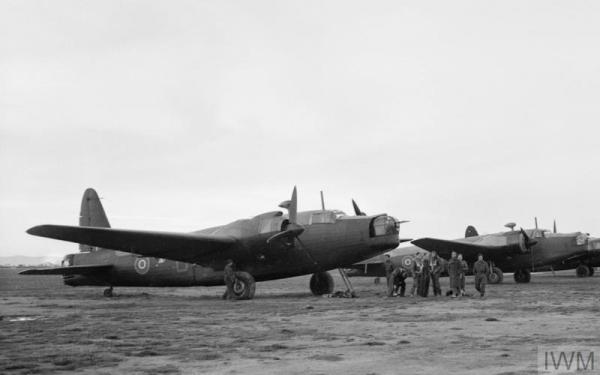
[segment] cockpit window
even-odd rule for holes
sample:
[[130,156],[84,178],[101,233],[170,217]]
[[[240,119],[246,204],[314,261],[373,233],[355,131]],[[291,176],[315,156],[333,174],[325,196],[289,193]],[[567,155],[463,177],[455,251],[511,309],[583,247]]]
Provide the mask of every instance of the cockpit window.
[[580,246],[586,244],[588,238],[587,234],[583,233],[579,233],[576,238],[576,244]]
[[319,212],[311,214],[310,223],[308,224],[329,223],[335,223],[335,214],[331,212],[327,211],[322,211],[324,212]]

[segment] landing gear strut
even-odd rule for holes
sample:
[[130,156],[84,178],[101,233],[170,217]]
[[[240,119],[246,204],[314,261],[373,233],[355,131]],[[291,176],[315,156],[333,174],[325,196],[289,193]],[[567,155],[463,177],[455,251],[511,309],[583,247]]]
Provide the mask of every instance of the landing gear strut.
[[103,293],[104,297],[109,297],[107,298],[113,297],[113,288],[111,285],[110,287],[104,290]]
[[338,270],[344,282],[347,289],[346,290],[346,295],[356,299],[357,295],[346,273],[342,268],[338,268]]
[[531,274],[529,270],[527,269],[519,269],[514,272],[514,278],[515,282],[520,283],[529,283],[531,279]]

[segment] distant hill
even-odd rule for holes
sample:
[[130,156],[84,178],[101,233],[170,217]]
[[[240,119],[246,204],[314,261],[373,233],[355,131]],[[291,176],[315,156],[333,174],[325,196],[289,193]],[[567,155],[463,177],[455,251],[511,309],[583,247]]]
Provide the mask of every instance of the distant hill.
[[8,256],[4,257],[0,257],[0,266],[16,266],[20,265],[35,266],[55,266],[60,264],[61,259],[58,257],[43,257],[21,256]]

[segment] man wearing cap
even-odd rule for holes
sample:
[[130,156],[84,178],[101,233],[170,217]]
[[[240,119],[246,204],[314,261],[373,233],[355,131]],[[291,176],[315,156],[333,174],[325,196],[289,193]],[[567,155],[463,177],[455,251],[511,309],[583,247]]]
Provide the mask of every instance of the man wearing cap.
[[417,254],[416,252],[416,257],[412,267],[411,273],[412,273],[413,280],[413,284],[411,290],[411,297],[414,297],[415,293],[415,292],[419,290],[419,285],[423,268],[422,255],[419,251]]
[[476,290],[480,292],[480,297],[484,297],[485,293],[485,288],[487,281],[487,276],[489,272],[489,267],[487,263],[483,259],[483,254],[478,254],[478,260],[474,263],[473,270],[475,277],[475,286]]
[[457,298],[460,294],[460,274],[462,271],[462,263],[457,258],[457,253],[454,251],[451,252],[451,258],[448,263],[448,270],[450,285],[450,289],[452,294],[452,298]]
[[460,285],[460,291],[462,296],[466,295],[465,294],[465,288],[466,274],[468,271],[468,264],[463,258],[462,254],[458,254],[457,258],[461,263]]
[[442,262],[436,251],[432,251],[430,255],[431,278],[434,296],[441,296],[441,289],[439,280],[442,270]]
[[384,262],[384,268],[386,276],[387,286],[387,295],[388,297],[392,297],[394,292],[394,284],[393,275],[394,267],[389,254],[386,254],[385,257],[386,258]]

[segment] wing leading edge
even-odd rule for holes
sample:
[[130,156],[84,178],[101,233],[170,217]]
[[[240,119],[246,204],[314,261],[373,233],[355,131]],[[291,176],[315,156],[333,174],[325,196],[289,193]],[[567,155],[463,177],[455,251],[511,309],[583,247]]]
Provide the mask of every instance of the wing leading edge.
[[485,259],[491,259],[502,258],[515,253],[514,246],[501,246],[479,245],[471,243],[431,238],[422,238],[412,241],[412,244],[429,251],[436,251],[441,256],[445,258],[450,257],[452,251],[463,254],[463,257],[472,260],[476,259],[478,254],[482,254]]
[[235,258],[235,250],[238,246],[235,237],[222,237],[202,234],[161,232],[89,227],[54,225],[40,225],[28,229],[27,233],[37,236],[100,247],[108,249],[117,250],[146,256],[200,264],[211,261],[214,256],[218,254],[219,258]]

